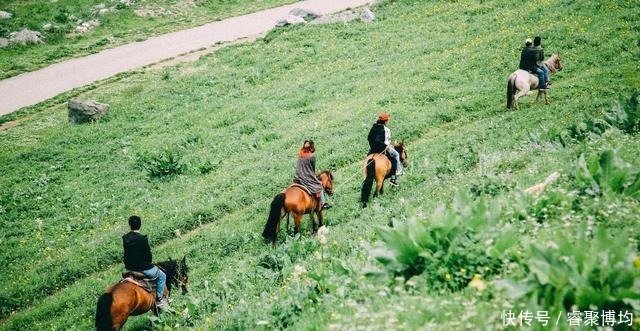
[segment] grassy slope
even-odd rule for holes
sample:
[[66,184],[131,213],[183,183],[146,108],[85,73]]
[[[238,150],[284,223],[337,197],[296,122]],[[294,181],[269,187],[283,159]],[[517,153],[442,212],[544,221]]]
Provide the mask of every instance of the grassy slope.
[[[105,49],[154,36],[264,9],[294,2],[294,0],[275,0],[257,1],[247,0],[225,1],[173,1],[169,0],[153,1],[135,1],[131,7],[119,6],[119,11],[101,17],[93,7],[99,4],[105,4],[107,8],[114,6],[120,1],[113,2],[106,0],[76,0],[42,1],[32,0],[28,1],[0,1],[0,9],[12,13],[13,17],[7,20],[0,20],[0,37],[8,38],[10,32],[17,31],[27,28],[43,33],[46,43],[35,45],[16,45],[0,49],[0,80],[22,73],[35,70],[64,59],[86,55]],[[101,25],[88,33],[71,37],[77,22],[68,18],[72,15],[84,21],[99,18]],[[46,23],[54,24],[58,28],[45,32],[42,27]],[[150,16],[137,16],[133,10],[154,14]]]
[[[547,127],[563,128],[585,114],[605,109],[622,92],[638,87],[637,49],[630,46],[637,37],[636,8],[625,2],[607,4],[607,17],[595,23],[590,17],[603,8],[565,4],[550,1],[548,8],[508,7],[496,11],[493,4],[422,4],[395,3],[380,9],[378,23],[298,28],[277,31],[259,43],[225,49],[197,63],[131,77],[88,93],[90,97],[112,104],[110,115],[102,122],[86,126],[67,126],[63,109],[41,113],[19,127],[1,133],[2,186],[0,223],[3,228],[2,264],[10,266],[0,280],[0,306],[19,310],[3,326],[8,329],[21,328],[87,329],[92,323],[93,306],[100,289],[114,281],[119,269],[120,235],[126,231],[125,217],[135,212],[142,216],[158,259],[186,254],[191,258],[193,288],[192,300],[200,300],[188,321],[198,328],[254,328],[260,320],[301,329],[347,328],[358,324],[380,327],[399,318],[408,329],[429,321],[456,324],[446,316],[470,310],[462,305],[480,300],[469,293],[429,294],[426,287],[412,293],[390,292],[386,284],[362,280],[360,270],[369,265],[364,244],[374,239],[373,224],[385,225],[391,215],[411,213],[412,209],[430,210],[439,202],[449,202],[454,191],[482,178],[485,173],[500,175],[512,168],[512,183],[522,187],[538,181],[553,170],[566,169],[581,151],[607,144],[620,147],[631,160],[638,152],[637,139],[614,135],[592,146],[540,149],[528,143],[527,134]],[[311,300],[304,285],[287,281],[295,263],[317,271],[317,242],[309,237],[282,245],[274,252],[265,251],[259,236],[270,197],[289,181],[299,142],[314,134],[318,144],[319,166],[337,169],[336,207],[327,213],[334,245],[327,254],[351,271],[333,275],[345,289]],[[359,161],[366,149],[364,137],[377,112],[391,111],[394,133],[408,141],[413,168],[398,191],[379,200],[380,206],[361,211],[356,206],[358,178],[342,183],[358,172]],[[532,105],[532,97],[522,102],[523,112],[504,112],[504,80],[516,63],[522,34],[538,13],[546,14],[543,34],[548,52],[561,50],[566,69],[555,80],[550,106]],[[139,165],[141,155],[161,153],[166,147],[183,156],[186,172],[171,180],[149,180]],[[462,157],[468,145],[474,146],[485,159],[482,171],[466,168]],[[282,273],[256,266],[265,259],[285,260]],[[443,181],[436,177],[438,166],[447,163],[452,175]],[[478,306],[492,313],[498,310],[496,300],[481,300]],[[217,166],[204,176],[197,169],[208,161]],[[130,328],[143,328],[145,318],[130,320]],[[184,233],[194,228],[193,233],[175,239],[175,229]],[[426,311],[428,302],[437,302],[440,308]],[[391,196],[404,198],[406,206],[399,206]],[[596,67],[595,63],[615,63],[613,67]],[[18,278],[10,276],[22,271],[28,276]],[[522,243],[535,238],[526,233]],[[177,296],[179,308],[187,301]],[[33,305],[35,309],[19,311],[26,305]],[[45,284],[45,272],[53,279]],[[578,15],[569,20],[568,12]]]

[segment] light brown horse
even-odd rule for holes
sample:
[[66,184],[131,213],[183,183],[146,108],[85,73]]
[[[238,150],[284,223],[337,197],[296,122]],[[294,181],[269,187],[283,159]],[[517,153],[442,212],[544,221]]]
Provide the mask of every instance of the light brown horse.
[[[157,313],[155,306],[156,291],[148,292],[141,287],[128,281],[122,281],[105,289],[104,294],[101,295],[97,303],[95,324],[97,331],[117,331],[121,329],[127,320],[129,316],[141,315],[152,309]],[[165,296],[169,296],[172,286],[180,286],[183,294],[187,293],[188,272],[188,268],[186,264],[186,256],[180,262],[173,260],[162,262],[156,264],[167,276]]]
[[[383,153],[375,153],[367,156],[364,161],[365,166],[364,171],[365,179],[362,186],[361,193],[361,197],[360,201],[363,208],[367,206],[374,179],[376,183],[376,190],[374,193],[374,197],[383,192],[384,179],[391,177],[392,164],[388,157]],[[407,149],[404,142],[401,142],[394,145],[394,149],[399,153],[401,162],[403,166],[407,167]]]
[[[523,96],[533,94],[532,90],[538,89],[539,80],[537,75],[528,72],[524,70],[518,69],[508,77],[507,92],[507,108],[510,109],[514,108],[519,109],[518,99]],[[547,60],[543,62],[544,66],[548,69],[549,75],[549,83],[551,80],[551,75],[556,72],[562,70],[562,66],[560,56],[559,54],[552,54]],[[547,95],[547,91],[542,90],[538,90],[536,101],[543,95],[547,105],[549,103]]]
[[[313,196],[296,184],[293,184],[274,197],[271,204],[269,216],[263,232],[263,237],[271,242],[275,245],[280,227],[281,219],[286,215],[292,214],[294,221],[294,230],[297,234],[300,230],[301,221],[304,214],[309,214],[311,222],[310,228],[312,233],[315,233],[319,227],[323,226],[323,209],[318,197]],[[326,193],[330,195],[333,194],[333,176],[329,170],[324,170],[317,175]],[[314,215],[318,216],[318,224],[316,224]]]

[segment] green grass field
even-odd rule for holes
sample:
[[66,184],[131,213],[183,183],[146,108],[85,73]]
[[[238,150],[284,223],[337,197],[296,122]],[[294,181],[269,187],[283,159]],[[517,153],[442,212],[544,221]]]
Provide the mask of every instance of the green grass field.
[[[121,236],[128,231],[126,219],[131,214],[140,214],[156,260],[188,256],[191,294],[172,294],[175,313],[162,314],[154,323],[161,330],[391,330],[502,330],[502,310],[567,310],[562,301],[603,308],[640,312],[634,300],[614,299],[627,295],[640,299],[638,248],[640,197],[637,193],[640,145],[637,130],[604,122],[617,103],[640,89],[639,7],[637,1],[576,2],[557,0],[540,3],[385,1],[375,7],[376,22],[281,28],[255,43],[224,48],[193,63],[138,73],[87,92],[81,97],[111,104],[107,117],[90,125],[69,125],[63,105],[37,113],[16,127],[0,132],[0,266],[0,330],[87,330],[93,327],[96,300],[106,286],[117,281],[121,270]],[[282,235],[274,250],[260,238],[272,197],[290,183],[300,143],[310,137],[316,141],[319,168],[335,170],[333,208],[325,213],[329,244],[325,247],[305,229],[299,239]],[[361,162],[368,148],[365,135],[381,111],[390,112],[394,137],[407,141],[410,164],[398,190],[389,189],[366,209],[358,208]],[[520,100],[521,111],[505,110],[506,77],[517,67],[522,42],[540,33],[547,54],[560,52],[565,70],[554,76],[549,105],[535,104],[533,95]],[[417,241],[420,236],[440,238],[434,251],[423,250],[406,263],[388,263],[416,253],[400,243]],[[562,176],[537,199],[521,195],[522,190],[541,181],[556,170]],[[539,297],[521,299],[504,288],[509,281],[532,285],[527,291],[545,290]],[[148,330],[150,314],[128,320],[125,330]],[[488,287],[482,292],[466,285],[476,274]],[[380,229],[393,223],[398,231],[390,242]],[[607,149],[614,149],[621,160],[596,159]],[[592,169],[602,169],[590,178],[580,164],[582,154]],[[399,232],[404,223],[415,227],[410,240]],[[585,243],[603,251],[583,257]],[[607,285],[612,294],[606,301],[598,296]],[[540,281],[543,273],[554,275],[547,283]]]
[[[46,40],[43,44],[14,45],[0,49],[0,79],[39,69],[47,65],[69,58],[87,55],[109,48],[158,35],[192,27],[219,20],[294,2],[294,0],[265,0],[261,1],[243,0],[205,0],[177,1],[173,0],[139,1],[131,1],[131,5],[126,5],[117,0],[107,0],[11,1],[7,0],[0,2],[0,9],[13,14],[11,19],[0,20],[0,38],[9,38],[9,33],[26,28],[41,32]],[[96,20],[100,21],[100,25],[87,33],[77,33],[78,20],[85,22]],[[99,14],[100,8],[106,9],[113,8],[118,10],[103,15]],[[42,27],[50,23],[54,27],[47,30]]]

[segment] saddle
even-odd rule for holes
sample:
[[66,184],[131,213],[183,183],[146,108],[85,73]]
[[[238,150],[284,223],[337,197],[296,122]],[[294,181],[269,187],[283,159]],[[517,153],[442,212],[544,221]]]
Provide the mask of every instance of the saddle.
[[[294,180],[294,183],[290,185],[287,189],[292,187],[296,187],[301,189],[307,193],[308,195],[313,197],[315,196],[319,197],[319,193],[315,195],[311,193],[309,189],[306,187],[300,184]],[[282,191],[284,192],[286,189]]]
[[138,286],[142,288],[146,291],[150,293],[155,291],[155,278],[147,278],[142,272],[126,270],[122,274],[123,279],[119,282],[129,282]]

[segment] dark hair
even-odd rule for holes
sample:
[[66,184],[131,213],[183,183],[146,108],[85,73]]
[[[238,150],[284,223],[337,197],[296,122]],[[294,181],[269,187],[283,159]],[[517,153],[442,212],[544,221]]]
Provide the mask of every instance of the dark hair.
[[139,230],[141,226],[141,218],[138,216],[134,215],[129,217],[128,222],[131,229],[132,230]]
[[303,144],[302,149],[303,150],[313,153],[315,152],[315,148],[313,140],[305,140]]
[[541,38],[540,36],[536,36],[534,39],[533,45],[536,46],[540,46],[541,44]]

